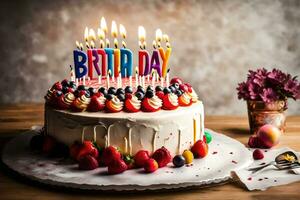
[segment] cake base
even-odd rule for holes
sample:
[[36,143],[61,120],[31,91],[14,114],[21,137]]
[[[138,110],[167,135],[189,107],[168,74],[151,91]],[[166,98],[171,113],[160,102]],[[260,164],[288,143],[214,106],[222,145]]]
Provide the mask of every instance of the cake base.
[[35,131],[27,132],[13,139],[7,143],[3,150],[2,158],[3,162],[7,167],[21,175],[38,182],[49,185],[69,188],[74,189],[89,190],[112,191],[130,191],[161,190],[185,188],[194,188],[212,186],[230,180],[230,171],[249,166],[252,161],[252,157],[251,153],[244,145],[237,141],[224,135],[209,130],[212,134],[213,140],[209,145],[209,155],[203,159],[195,159],[192,165],[187,165],[180,168],[174,168],[171,163],[166,167],[158,169],[155,173],[149,174],[144,173],[142,169],[127,170],[123,174],[113,175],[107,175],[107,168],[100,168],[90,171],[84,171],[78,170],[77,165],[70,160],[64,160],[60,159],[48,158],[43,155],[31,151],[29,147],[29,142]]

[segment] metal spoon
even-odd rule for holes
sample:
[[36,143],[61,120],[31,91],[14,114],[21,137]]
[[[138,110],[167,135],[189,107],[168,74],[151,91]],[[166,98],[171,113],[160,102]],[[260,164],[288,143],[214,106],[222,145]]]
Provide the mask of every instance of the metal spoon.
[[275,160],[268,163],[264,165],[256,167],[251,168],[247,169],[250,171],[254,171],[251,173],[256,173],[261,170],[271,165],[282,165],[280,166],[289,165],[294,163],[298,163],[300,164],[296,155],[291,151],[286,151],[288,152],[285,152],[276,156]]

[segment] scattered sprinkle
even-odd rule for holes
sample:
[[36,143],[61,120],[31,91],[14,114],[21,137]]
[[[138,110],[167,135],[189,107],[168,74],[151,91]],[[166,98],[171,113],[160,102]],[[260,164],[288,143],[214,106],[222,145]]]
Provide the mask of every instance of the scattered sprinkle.
[[264,150],[264,152],[268,152],[268,150]]
[[233,154],[233,152],[230,152],[230,154]]
[[217,154],[219,152],[215,151],[211,154]]
[[251,181],[252,179],[252,177],[250,177],[246,180]]
[[264,177],[264,179],[268,179],[268,177]]
[[265,165],[267,163],[264,162],[259,165]]
[[232,159],[232,163],[237,164],[237,161],[233,160]]
[[258,179],[258,181],[262,181],[264,179],[259,178],[261,179]]
[[277,180],[274,180],[274,182],[277,182]]

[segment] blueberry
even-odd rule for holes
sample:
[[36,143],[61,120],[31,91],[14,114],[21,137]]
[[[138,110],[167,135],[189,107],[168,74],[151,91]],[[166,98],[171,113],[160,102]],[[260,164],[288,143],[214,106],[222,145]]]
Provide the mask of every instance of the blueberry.
[[83,85],[79,85],[77,89],[80,90],[86,90],[86,87]]
[[64,86],[68,86],[68,80],[65,79],[60,83]]
[[174,93],[176,92],[176,88],[173,86],[169,86],[169,88],[173,94]]
[[125,99],[125,95],[123,94],[118,94],[118,96],[117,96],[120,101],[124,101]]
[[116,92],[117,95],[121,94],[125,94],[125,92],[122,88],[118,88]]
[[60,91],[56,91],[56,96],[58,97],[62,95],[63,93]]
[[107,90],[103,87],[99,88],[98,92],[101,92],[102,93],[106,91]]
[[165,87],[163,90],[164,94],[168,94],[172,92],[171,91],[168,87]]
[[153,88],[150,84],[147,88],[147,92],[149,90],[153,91]]
[[137,90],[143,90],[143,87],[140,85],[138,85]]
[[161,91],[163,91],[163,87],[159,86],[156,86],[155,90],[156,92]]
[[87,90],[89,91],[91,96],[95,94],[96,92],[97,94],[97,90],[94,88],[91,87]]
[[64,95],[65,94],[67,93],[69,88],[67,86],[63,86],[63,87],[62,91]]
[[109,94],[107,94],[106,97],[107,100],[111,100],[113,97],[113,95]]
[[76,83],[73,81],[69,81],[68,85],[70,85],[68,86],[73,88],[76,87]]
[[114,87],[110,87],[108,90],[108,94],[116,94],[116,89]]
[[143,87],[138,87],[137,91],[139,92],[143,92],[141,93],[145,94],[145,89],[144,91]]
[[147,98],[152,98],[154,96],[154,92],[150,90],[148,90],[145,95]]
[[132,87],[128,86],[125,88],[125,93],[133,93],[133,91]]
[[135,93],[135,96],[140,100],[142,100],[144,96],[144,93],[143,93],[139,91]]
[[177,83],[173,83],[172,86],[176,88],[178,91],[179,87],[179,84]]
[[180,96],[184,93],[180,90],[176,90],[175,94],[179,97]]
[[174,155],[173,162],[174,166],[177,167],[182,167],[185,163],[185,158],[181,155],[176,155],[175,157]]

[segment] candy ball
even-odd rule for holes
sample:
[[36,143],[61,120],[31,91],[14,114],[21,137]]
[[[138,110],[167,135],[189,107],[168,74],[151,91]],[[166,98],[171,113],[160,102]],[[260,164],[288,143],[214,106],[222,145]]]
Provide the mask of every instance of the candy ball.
[[173,163],[175,167],[182,167],[185,163],[186,162],[184,157],[181,155],[176,155],[175,157],[174,155],[173,162]]
[[193,162],[194,158],[194,156],[192,152],[188,150],[185,150],[182,155],[185,159],[186,164],[189,164]]
[[212,137],[210,133],[207,131],[204,132],[205,136],[207,145],[208,144],[212,141]]
[[272,125],[268,124],[267,124],[263,126],[258,130],[257,135],[262,143],[263,146],[267,148],[270,148],[274,146],[279,143],[279,139],[281,134],[281,131],[276,127]]

